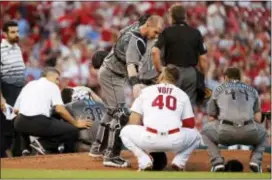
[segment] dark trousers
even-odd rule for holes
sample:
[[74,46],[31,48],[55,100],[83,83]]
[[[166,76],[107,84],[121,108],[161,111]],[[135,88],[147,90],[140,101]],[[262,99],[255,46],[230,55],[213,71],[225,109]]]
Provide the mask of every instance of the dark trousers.
[[52,151],[56,150],[60,144],[64,144],[65,150],[64,152],[74,152],[75,146],[76,140],[77,142],[79,130],[75,127],[67,122],[62,121],[51,118],[49,118],[43,115],[31,116],[25,116],[21,114],[20,114],[16,117],[14,125],[15,129],[15,130],[24,135],[36,136],[39,137],[39,141],[43,146],[45,150]]
[[[1,118],[1,139],[0,143],[1,147],[1,157],[5,157],[7,156],[5,152],[7,149],[11,148],[11,149],[13,156],[19,156],[21,155],[20,142],[20,136],[18,136],[14,130],[13,125],[13,121],[10,121],[6,120],[5,115],[4,115],[1,110],[0,114]],[[9,105],[14,106],[16,100],[22,88],[14,85],[1,82],[1,90],[3,94],[4,97]]]
[[189,96],[191,104],[194,105],[196,104],[197,94],[197,75],[196,71],[194,67],[179,67],[180,73],[180,78],[178,82],[177,81],[177,86],[182,90]]

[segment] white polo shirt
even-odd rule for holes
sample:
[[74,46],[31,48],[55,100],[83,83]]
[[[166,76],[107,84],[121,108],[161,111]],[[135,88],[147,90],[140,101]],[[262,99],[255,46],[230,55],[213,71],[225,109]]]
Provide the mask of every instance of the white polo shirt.
[[58,105],[63,105],[63,103],[60,90],[58,86],[52,82],[51,82],[45,78],[40,78],[39,80],[35,80],[28,83],[22,90],[16,101],[14,108],[19,110],[19,113],[28,116],[44,115],[48,117],[50,117],[53,106]]
[[183,91],[174,85],[161,83],[161,84],[152,85],[142,89],[141,93],[135,100],[131,108],[131,111],[135,112],[143,116],[143,125],[152,128],[162,131],[167,131],[171,129],[177,128],[182,126],[182,121],[190,118],[194,117],[192,107],[188,95]]

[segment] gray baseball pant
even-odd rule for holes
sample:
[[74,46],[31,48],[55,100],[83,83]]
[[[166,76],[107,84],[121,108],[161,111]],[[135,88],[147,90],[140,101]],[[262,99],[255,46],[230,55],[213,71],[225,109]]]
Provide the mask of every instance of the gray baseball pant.
[[253,124],[249,124],[241,127],[237,127],[220,123],[219,119],[214,121],[209,122],[205,125],[201,134],[204,142],[208,146],[207,150],[210,157],[210,161],[213,166],[219,164],[224,164],[224,158],[220,155],[220,151],[217,144],[220,144],[228,146],[237,144],[248,145],[252,145],[253,148],[250,161],[258,164],[262,164],[263,154],[264,150],[265,152],[266,140],[266,130],[262,125],[255,122]]

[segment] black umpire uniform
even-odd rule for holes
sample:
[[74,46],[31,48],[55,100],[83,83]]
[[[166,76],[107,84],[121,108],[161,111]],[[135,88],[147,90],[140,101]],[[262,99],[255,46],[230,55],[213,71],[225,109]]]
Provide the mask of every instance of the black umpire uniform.
[[[178,5],[174,5],[170,10],[172,21],[172,25],[164,30],[159,36],[157,41],[154,47],[164,52],[162,57],[164,66],[171,64],[178,66],[180,70],[180,79],[177,85],[184,91],[187,93],[190,98],[192,105],[196,104],[197,98],[197,91],[200,87],[204,91],[205,88],[204,83],[204,75],[195,68],[198,64],[199,56],[204,55],[207,51],[205,46],[203,42],[203,38],[198,30],[191,27],[185,22],[185,10],[182,6]],[[154,58],[153,61],[154,64]]]

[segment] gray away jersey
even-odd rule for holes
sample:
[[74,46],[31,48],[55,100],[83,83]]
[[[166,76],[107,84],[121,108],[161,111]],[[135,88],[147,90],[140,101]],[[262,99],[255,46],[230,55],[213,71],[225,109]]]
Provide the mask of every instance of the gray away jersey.
[[75,119],[81,118],[88,119],[91,121],[94,121],[92,126],[88,129],[84,129],[80,130],[79,138],[82,142],[86,144],[90,144],[95,141],[96,134],[101,120],[105,111],[105,108],[103,104],[95,102],[91,100],[81,100],[75,102],[69,103],[65,105],[67,109]]
[[241,123],[248,120],[253,120],[255,112],[260,112],[260,105],[258,93],[254,88],[238,81],[229,81],[231,82],[226,82],[217,87],[214,92],[211,99],[208,103],[208,114],[212,116],[218,116],[218,120],[227,120],[238,123]]
[[109,54],[105,59],[103,63],[104,67],[105,66],[112,71],[118,74],[125,76],[127,76],[127,68],[126,70],[127,65],[132,64],[138,65],[146,49],[146,43],[144,39],[140,36],[139,29],[139,23],[135,23],[121,30],[121,34],[119,38]]

